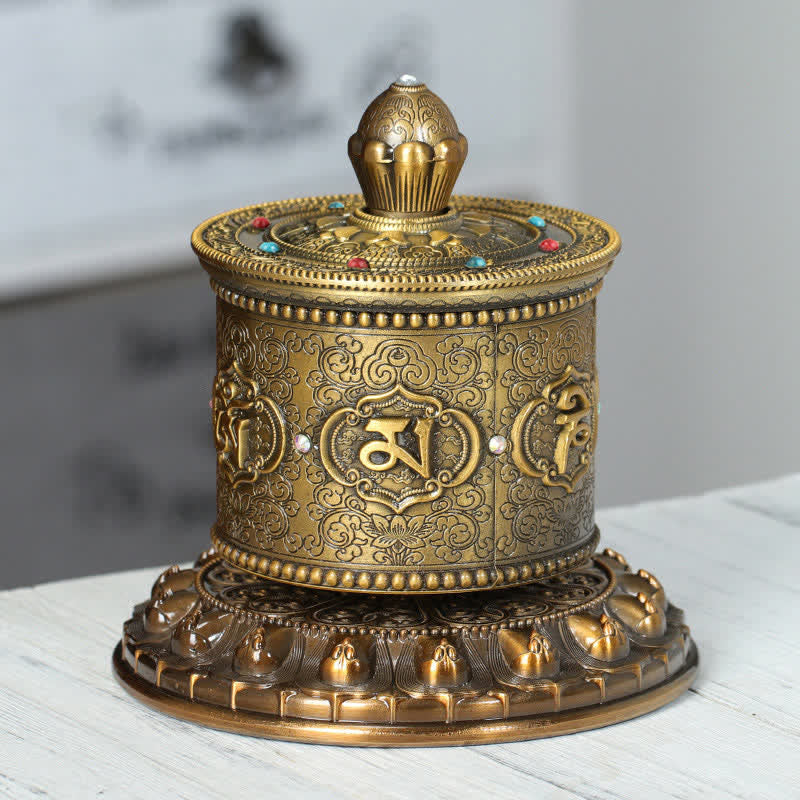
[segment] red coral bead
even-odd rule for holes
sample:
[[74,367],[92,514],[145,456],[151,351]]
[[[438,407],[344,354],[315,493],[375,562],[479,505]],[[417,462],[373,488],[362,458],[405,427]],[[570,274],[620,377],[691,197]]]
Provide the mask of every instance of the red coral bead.
[[540,250],[546,252],[553,252],[559,249],[560,243],[553,239],[549,238],[545,238],[540,242],[539,247]]
[[359,257],[355,257],[350,259],[347,263],[347,267],[358,269],[369,269],[369,263],[366,259]]
[[267,218],[262,216],[259,216],[254,218],[252,222],[252,226],[258,229],[264,229],[270,226],[270,222]]

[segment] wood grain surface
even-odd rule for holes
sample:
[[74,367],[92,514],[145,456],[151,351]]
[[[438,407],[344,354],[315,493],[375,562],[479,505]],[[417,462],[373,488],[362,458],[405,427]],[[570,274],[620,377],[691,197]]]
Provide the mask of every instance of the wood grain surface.
[[132,701],[111,677],[110,654],[133,604],[145,598],[160,567],[0,592],[0,795],[16,798],[246,798],[513,798],[746,798],[800,798],[800,706],[794,671],[800,663],[795,569],[800,557],[800,474],[774,481],[711,494],[598,512],[604,543],[624,553],[633,568],[650,569],[664,584],[670,599],[684,609],[701,653],[701,671],[693,688],[682,699],[645,717],[601,730],[533,742],[452,749],[383,750],[310,746],[253,739],[210,730],[162,716]]

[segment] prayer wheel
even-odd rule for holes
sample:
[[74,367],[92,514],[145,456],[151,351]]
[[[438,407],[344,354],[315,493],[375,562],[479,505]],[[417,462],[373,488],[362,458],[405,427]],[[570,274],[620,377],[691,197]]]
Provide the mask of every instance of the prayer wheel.
[[211,531],[211,546],[190,569],[169,568],[126,624],[114,661],[118,677],[135,696],[173,715],[238,732],[312,742],[369,745],[432,745],[511,741],[597,727],[650,711],[685,691],[696,672],[697,654],[680,610],[670,603],[660,582],[646,570],[633,571],[616,551],[596,552],[600,535],[594,520],[594,460],[598,423],[595,323],[597,294],[620,246],[618,234],[604,222],[573,210],[516,200],[450,195],[467,156],[467,142],[448,107],[424,83],[403,75],[369,105],[347,147],[363,193],[259,203],[215,216],[193,231],[192,245],[217,297],[217,370],[211,398],[217,465],[217,516]]

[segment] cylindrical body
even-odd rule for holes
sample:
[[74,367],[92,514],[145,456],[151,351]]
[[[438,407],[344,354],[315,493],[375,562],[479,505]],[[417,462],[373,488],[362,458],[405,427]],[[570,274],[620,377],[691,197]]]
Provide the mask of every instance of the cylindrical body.
[[[217,373],[213,399],[218,477],[218,513],[211,540],[227,560],[271,578],[313,587],[370,592],[431,592],[478,590],[526,582],[568,569],[586,560],[595,548],[593,454],[597,429],[597,386],[595,366],[595,295],[619,245],[615,233],[601,222],[574,212],[526,203],[454,198],[452,220],[437,233],[375,231],[375,218],[361,211],[361,197],[344,196],[241,209],[206,222],[195,232],[194,245],[217,291]],[[349,256],[365,256],[370,269],[343,268]],[[484,263],[480,269],[463,267],[476,252]],[[252,222],[261,216],[271,219],[267,234]],[[274,242],[280,251],[262,255],[263,240]],[[403,259],[391,247],[417,247]],[[541,246],[545,239],[558,242],[558,253]]]

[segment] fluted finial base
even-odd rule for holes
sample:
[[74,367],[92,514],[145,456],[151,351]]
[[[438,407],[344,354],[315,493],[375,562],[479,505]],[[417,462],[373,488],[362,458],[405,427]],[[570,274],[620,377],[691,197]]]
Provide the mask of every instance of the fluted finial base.
[[364,195],[368,212],[379,215],[434,215],[445,212],[456,180],[467,155],[467,140],[459,131],[453,115],[441,99],[411,75],[403,75],[369,105],[348,144],[348,152]]

